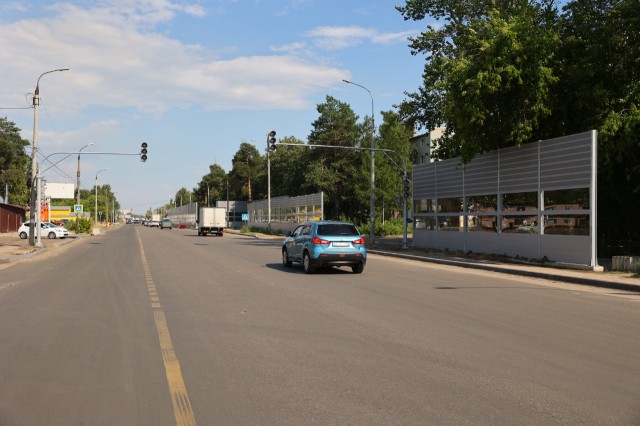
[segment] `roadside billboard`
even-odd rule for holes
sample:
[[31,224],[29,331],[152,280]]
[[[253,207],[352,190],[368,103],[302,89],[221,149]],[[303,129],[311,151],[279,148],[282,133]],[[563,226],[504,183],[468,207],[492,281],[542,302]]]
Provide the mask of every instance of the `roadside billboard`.
[[74,184],[68,183],[60,183],[44,182],[44,189],[45,197],[49,197],[53,199],[74,199],[75,189]]

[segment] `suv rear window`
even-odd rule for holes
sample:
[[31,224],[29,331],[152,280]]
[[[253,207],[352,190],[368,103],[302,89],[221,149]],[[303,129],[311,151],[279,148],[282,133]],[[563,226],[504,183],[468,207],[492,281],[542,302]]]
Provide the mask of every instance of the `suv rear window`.
[[317,231],[318,235],[331,236],[358,236],[360,235],[357,229],[354,225],[344,224],[327,224],[325,225],[318,225],[318,229]]

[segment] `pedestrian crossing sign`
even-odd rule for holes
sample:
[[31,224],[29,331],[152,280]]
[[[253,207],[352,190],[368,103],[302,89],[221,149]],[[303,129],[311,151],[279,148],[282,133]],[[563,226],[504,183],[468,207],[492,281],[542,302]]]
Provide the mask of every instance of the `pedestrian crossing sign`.
[[74,205],[74,210],[76,214],[80,214],[83,213],[83,205]]

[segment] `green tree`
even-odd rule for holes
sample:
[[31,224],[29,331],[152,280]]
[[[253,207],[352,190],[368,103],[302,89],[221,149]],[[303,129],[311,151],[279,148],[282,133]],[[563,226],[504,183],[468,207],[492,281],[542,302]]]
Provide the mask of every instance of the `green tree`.
[[[271,173],[271,197],[286,196],[295,196],[304,195],[301,186],[307,169],[306,164],[308,160],[309,148],[281,145],[276,151],[270,153]],[[280,138],[279,143],[286,143],[303,145],[304,142],[292,136]]]
[[228,178],[227,174],[222,167],[217,164],[209,165],[209,173],[203,176],[197,187],[193,191],[195,198],[201,206],[215,206],[216,201],[226,200],[227,182]]
[[[18,205],[28,205],[29,201],[29,192],[26,186],[26,177],[28,172],[30,172],[29,163],[29,158],[24,149],[31,144],[27,140],[20,138],[20,129],[12,122],[5,117],[0,117],[0,192],[3,196],[8,195],[8,200],[11,204]],[[4,194],[5,188],[9,188],[9,194]]]
[[564,9],[561,19],[561,38],[563,42],[558,56],[557,73],[560,77],[555,104],[557,134],[566,134],[595,129],[599,130],[598,147],[598,203],[600,244],[605,245],[608,239],[640,241],[640,228],[637,223],[637,213],[640,208],[640,15],[637,2],[625,0],[582,0],[569,2]]
[[[332,149],[312,148],[308,154],[308,160],[305,179],[302,188],[306,193],[323,191],[326,195],[327,203],[325,216],[329,218],[356,217],[358,212],[362,211],[361,200],[356,197],[354,178],[360,176],[359,170],[362,163],[362,153],[354,150],[346,149]],[[317,105],[317,110],[320,115],[312,124],[313,128],[308,138],[308,143],[314,145],[324,145],[338,147],[357,147],[361,145],[363,140],[363,128],[357,124],[358,118],[349,105],[330,96],[326,96],[326,103]]]
[[[110,184],[106,184],[98,187],[92,191],[85,190],[81,191],[81,200],[85,195],[86,197],[83,202],[85,207],[85,211],[91,211],[91,216],[94,216],[95,202],[96,200],[95,196],[96,190],[98,195],[97,199],[98,215],[94,220],[105,221],[108,216],[110,220],[113,210],[113,203],[116,202],[116,212],[121,208],[115,197],[115,195],[112,191]],[[55,200],[56,205],[72,205],[76,202],[72,199],[66,200]]]
[[176,193],[174,198],[176,206],[178,207],[189,204],[193,201],[192,193],[186,188],[182,186]]
[[234,156],[232,160],[232,169],[229,175],[230,181],[230,188],[233,189],[236,200],[243,199],[250,201],[253,199],[260,199],[259,195],[253,193],[253,186],[258,176],[260,175],[263,162],[263,159],[256,147],[246,142],[242,142],[239,149]]
[[431,129],[444,124],[448,129],[433,156],[447,158],[460,155],[467,162],[477,154],[501,147],[516,146],[531,140],[537,140],[544,131],[543,121],[550,116],[549,102],[551,89],[557,80],[552,71],[553,60],[559,41],[555,25],[553,1],[505,0],[471,0],[463,2],[452,0],[408,0],[405,7],[396,7],[406,19],[421,20],[428,15],[445,21],[441,27],[428,26],[426,31],[411,39],[412,54],[424,53],[427,57],[423,73],[424,83],[417,93],[407,93],[408,98],[398,107],[402,117],[419,128]]
[[376,163],[376,203],[378,207],[384,206],[385,212],[385,217],[393,217],[398,212],[402,212],[403,203],[397,199],[402,195],[403,169],[407,167],[407,173],[411,174],[411,147],[408,141],[412,137],[413,129],[401,118],[397,112],[389,111],[382,112],[383,122],[379,129],[379,148],[393,150],[395,154],[390,153],[386,155],[377,154]]

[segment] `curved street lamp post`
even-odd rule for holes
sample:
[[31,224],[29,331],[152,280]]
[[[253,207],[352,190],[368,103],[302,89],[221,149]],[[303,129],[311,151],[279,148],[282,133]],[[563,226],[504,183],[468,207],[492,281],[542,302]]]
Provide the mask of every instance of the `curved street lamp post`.
[[95,185],[94,183],[95,191],[95,200],[94,221],[97,225],[98,221],[97,201],[98,199],[97,186],[97,181],[98,175],[100,172],[107,171],[107,169],[100,169],[102,170],[98,170],[95,177]]
[[372,121],[371,126],[371,148],[370,155],[371,153],[370,172],[370,229],[371,243],[374,243],[375,239],[375,150],[374,141],[375,129],[374,106],[374,100],[370,90],[364,86],[349,80],[343,78],[343,82],[357,86],[367,91],[371,98]]
[[[77,162],[77,187],[76,200],[76,204],[79,205],[80,203],[80,155],[83,149],[84,149],[92,145],[93,145],[93,143],[89,143],[79,149],[78,153]],[[79,218],[79,213],[78,216]]]
[[[40,216],[41,208],[41,200],[40,183],[38,173],[38,162],[37,158],[38,150],[37,134],[38,112],[38,107],[40,103],[39,90],[39,80],[45,75],[50,73],[69,70],[69,68],[61,68],[42,73],[38,78],[33,98],[34,116],[33,134],[32,155],[32,167],[31,174],[32,182],[30,202],[31,209],[29,231],[29,245],[41,247],[41,231],[40,227],[41,220]],[[37,232],[37,245],[34,237]]]

